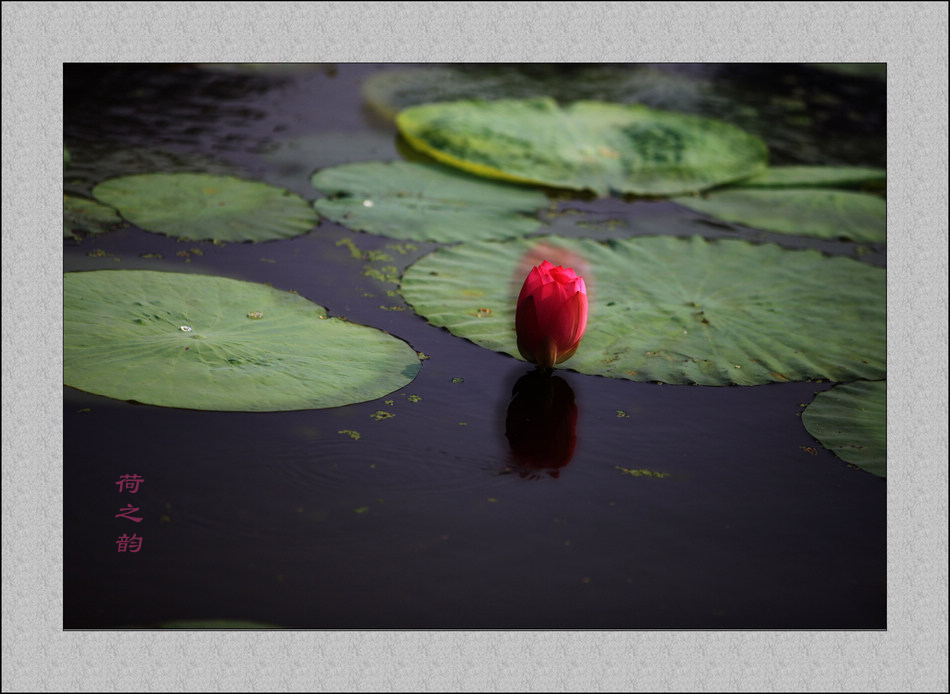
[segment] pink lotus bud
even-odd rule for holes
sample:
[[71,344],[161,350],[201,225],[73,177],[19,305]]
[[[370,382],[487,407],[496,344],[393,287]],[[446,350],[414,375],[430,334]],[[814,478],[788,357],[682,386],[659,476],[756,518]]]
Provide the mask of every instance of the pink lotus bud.
[[570,268],[556,267],[547,260],[530,270],[518,298],[515,319],[518,349],[524,358],[546,369],[566,360],[574,354],[585,331],[588,313],[587,289],[584,280]]

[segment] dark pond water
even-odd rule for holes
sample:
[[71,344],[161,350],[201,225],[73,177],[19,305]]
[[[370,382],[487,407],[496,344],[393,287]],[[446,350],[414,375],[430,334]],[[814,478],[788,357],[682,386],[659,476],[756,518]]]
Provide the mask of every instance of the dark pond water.
[[[64,623],[67,628],[148,627],[187,620],[235,620],[313,629],[425,629],[882,628],[886,626],[886,483],[825,451],[803,428],[799,413],[828,382],[716,388],[633,383],[559,370],[564,397],[577,406],[574,455],[556,473],[526,470],[513,453],[529,434],[505,436],[512,390],[528,366],[455,337],[410,312],[391,284],[366,274],[373,264],[353,256],[344,238],[366,252],[396,243],[324,222],[306,236],[261,244],[186,242],[130,227],[64,242],[65,271],[111,268],[168,270],[219,275],[293,289],[340,316],[388,331],[427,356],[415,381],[380,400],[331,409],[277,413],[218,413],[137,405],[64,388],[65,478]],[[223,171],[287,187],[313,201],[309,173],[325,165],[404,156],[393,125],[365,105],[360,86],[366,77],[405,66],[339,65],[269,74],[183,66],[81,66],[65,69],[65,141],[73,158],[64,178],[65,192],[89,196],[93,184],[110,176],[149,171]],[[690,109],[730,120],[767,138],[774,164],[821,163],[884,167],[884,82],[800,66],[702,65],[653,68],[678,79],[676,97]],[[559,203],[580,212],[592,237],[656,234],[726,236],[808,247],[884,266],[885,248],[781,236],[709,221],[671,203],[610,200]],[[390,263],[400,271],[437,245],[419,243]],[[146,479],[135,496],[117,494],[116,480],[129,473]],[[139,553],[118,553],[115,539],[125,531],[144,538]],[[114,515],[131,501],[144,521],[134,525]],[[558,216],[543,233],[578,233]],[[548,69],[564,88],[574,68]],[[627,470],[663,471],[664,477],[628,474]],[[644,101],[673,99],[660,89]],[[374,419],[380,409],[396,416]]]

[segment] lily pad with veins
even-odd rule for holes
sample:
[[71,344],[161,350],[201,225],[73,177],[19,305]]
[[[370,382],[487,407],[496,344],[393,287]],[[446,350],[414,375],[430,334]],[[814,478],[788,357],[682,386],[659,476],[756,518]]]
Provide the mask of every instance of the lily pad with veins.
[[408,344],[382,331],[328,316],[326,309],[296,294],[253,283],[213,276],[149,271],[105,270],[64,274],[64,384],[107,397],[169,407],[233,411],[278,411],[335,407],[379,398],[410,383],[421,368],[417,354]]
[[841,238],[861,242],[886,242],[886,201],[878,196],[854,191],[835,190],[828,188],[793,188],[747,187],[743,184],[711,192],[702,196],[678,197],[674,201],[693,210],[719,219],[769,231],[829,239]]
[[661,196],[691,193],[749,177],[764,170],[767,158],[767,146],[757,137],[725,122],[643,106],[581,100],[563,107],[550,98],[486,101],[473,100],[421,105],[403,110],[396,119],[399,130],[411,145],[439,161],[482,176],[532,184],[591,191],[602,197],[614,192],[651,196]]
[[736,240],[707,241],[701,238],[639,237],[604,242],[550,237],[464,244],[437,250],[409,267],[401,280],[401,293],[416,312],[432,323],[482,346],[520,358],[513,329],[516,299],[527,271],[520,264],[528,253],[540,259],[546,246],[581,257],[591,270],[585,277],[589,292],[588,326],[576,354],[561,366],[584,373],[641,381],[710,385],[749,385],[813,379],[845,380],[885,378],[885,305],[886,271],[845,257],[829,257],[810,250],[789,250],[773,244],[758,245]]
[[887,427],[886,406],[887,394],[886,381],[844,383],[819,394],[802,412],[802,421],[807,431],[840,458],[880,477],[886,477],[886,432]]
[[318,223],[317,217],[306,200],[289,191],[266,184],[227,176],[187,173],[152,173],[115,178],[101,183],[94,188],[94,196],[99,200],[118,209],[124,218],[144,229],[176,237],[185,237],[193,240],[242,241],[264,241],[298,236],[308,232]]
[[490,181],[439,165],[396,161],[391,163],[373,162],[343,165],[322,170],[313,175],[312,182],[316,188],[330,197],[318,199],[313,205],[321,215],[351,229],[402,239],[422,241],[450,242],[519,236],[535,231],[542,225],[536,213],[548,204],[548,197],[538,190]]

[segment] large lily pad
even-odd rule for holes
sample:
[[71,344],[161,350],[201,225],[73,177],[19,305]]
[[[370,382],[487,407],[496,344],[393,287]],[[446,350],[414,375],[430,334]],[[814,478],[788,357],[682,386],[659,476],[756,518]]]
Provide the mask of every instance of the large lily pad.
[[349,228],[401,239],[443,242],[497,238],[523,235],[539,229],[541,222],[534,215],[549,202],[540,191],[488,181],[441,166],[398,161],[390,163],[372,162],[339,166],[320,171],[311,178],[315,187],[331,197],[317,200],[313,205],[321,215]]
[[765,189],[734,187],[700,196],[675,198],[676,202],[697,211],[720,219],[770,231],[830,239],[839,238],[862,242],[882,242],[886,240],[886,202],[878,196],[856,192],[825,189],[803,189],[799,188]]
[[582,101],[560,108],[552,98],[539,99],[437,103],[409,108],[399,114],[396,125],[411,145],[440,161],[483,176],[572,189],[590,190],[602,196],[615,192],[657,196],[691,193],[751,176],[765,168],[768,149],[760,139],[726,123],[689,115],[650,109],[644,106]]
[[554,238],[473,243],[440,249],[416,262],[405,272],[400,289],[408,302],[431,323],[485,347],[519,357],[514,331],[515,301],[525,275],[522,259],[571,255],[589,266],[590,311],[587,330],[576,354],[562,366],[585,373],[643,381],[657,381],[675,384],[746,385],[813,379],[849,380],[885,377],[885,271],[851,259],[734,240],[706,241],[700,238],[640,237],[605,242]]
[[[495,100],[519,98],[550,97],[562,104],[585,100],[641,105],[725,121],[762,138],[768,144],[770,161],[783,164],[847,165],[855,161],[882,167],[886,161],[884,126],[886,117],[885,89],[854,89],[854,79],[823,75],[794,64],[776,70],[775,65],[609,65],[512,65],[485,64],[392,69],[378,72],[364,81],[364,96],[369,106],[391,120],[404,108],[428,103],[475,99]],[[779,94],[775,89],[776,81],[783,83]]]
[[827,448],[843,459],[881,477],[886,477],[886,381],[868,382],[858,382],[840,385],[817,395],[812,403],[802,412],[802,420],[806,430]]
[[68,273],[64,277],[64,380],[67,385],[96,394],[155,405],[193,409],[239,411],[275,411],[332,407],[379,398],[411,382],[421,366],[416,352],[404,342],[378,330],[327,316],[325,309],[300,296],[261,285],[218,277],[159,272],[110,270]]
[[298,236],[307,232],[317,224],[316,215],[304,199],[288,191],[262,183],[243,180],[236,177],[186,173],[156,173],[121,177],[100,183],[94,190],[95,197],[119,210],[123,217],[144,229],[178,237],[185,237],[195,240],[241,241],[261,241]]

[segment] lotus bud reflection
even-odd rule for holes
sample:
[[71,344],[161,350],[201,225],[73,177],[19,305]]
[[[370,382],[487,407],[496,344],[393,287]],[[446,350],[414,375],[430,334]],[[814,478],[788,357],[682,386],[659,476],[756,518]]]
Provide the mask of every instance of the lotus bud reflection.
[[531,270],[523,284],[517,303],[515,323],[518,349],[524,358],[545,370],[568,359],[575,353],[586,328],[588,312],[587,289],[584,280],[571,268],[556,266],[546,260]]
[[552,477],[558,477],[560,469],[567,465],[573,457],[576,441],[575,431],[577,416],[574,392],[565,380],[557,376],[548,376],[533,370],[520,378],[514,386],[512,399],[507,410],[506,425],[506,435],[515,467],[522,477],[540,478],[542,472],[546,472]]

